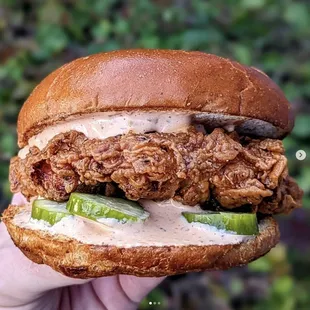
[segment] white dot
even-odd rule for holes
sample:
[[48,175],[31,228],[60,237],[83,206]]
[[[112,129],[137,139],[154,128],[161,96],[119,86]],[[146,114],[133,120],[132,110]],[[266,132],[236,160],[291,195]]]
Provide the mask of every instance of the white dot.
[[298,150],[295,155],[297,156],[295,157],[299,160],[303,160],[305,159],[307,155],[305,151],[303,150]]
[[152,305],[152,302],[150,300],[149,305]]

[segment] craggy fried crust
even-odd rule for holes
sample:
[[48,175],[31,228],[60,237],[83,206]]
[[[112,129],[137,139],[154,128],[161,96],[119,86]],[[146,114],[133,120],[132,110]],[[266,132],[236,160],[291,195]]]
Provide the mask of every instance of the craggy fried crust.
[[104,246],[85,244],[61,235],[51,235],[41,230],[34,231],[16,226],[13,221],[15,215],[24,210],[25,206],[16,206],[10,205],[3,215],[3,220],[13,241],[29,259],[39,264],[43,263],[50,266],[57,271],[67,276],[77,278],[90,278],[123,274],[156,277],[195,271],[225,269],[246,264],[267,253],[279,240],[279,230],[276,221],[271,217],[264,218],[260,224],[260,235],[240,244],[230,245],[190,246],[141,247],[123,248],[112,246]]

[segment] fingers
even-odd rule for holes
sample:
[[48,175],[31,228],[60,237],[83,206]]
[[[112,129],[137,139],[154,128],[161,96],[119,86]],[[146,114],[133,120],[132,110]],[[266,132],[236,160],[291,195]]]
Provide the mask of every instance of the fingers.
[[138,305],[145,296],[165,278],[140,278],[132,276],[121,275],[119,276],[113,276],[97,279],[93,281],[88,285],[92,285],[94,291],[101,302],[107,309],[130,310],[137,309]]
[[18,194],[14,194],[12,200],[11,204],[16,205],[22,205],[26,203],[27,203],[27,201],[25,197],[20,193],[16,193]]
[[0,255],[1,259],[0,268],[0,305],[12,306],[18,306],[30,302],[49,290],[60,287],[85,283],[90,280],[81,280],[69,278],[62,275],[53,270],[49,267],[45,265],[39,265],[34,263],[24,256],[20,250],[13,244],[4,224],[0,222]]
[[145,277],[141,278],[135,277],[136,276],[121,275],[120,278],[120,283],[124,291],[129,298],[133,301],[137,303],[138,303],[153,289],[162,282],[165,278],[166,277],[152,278]]

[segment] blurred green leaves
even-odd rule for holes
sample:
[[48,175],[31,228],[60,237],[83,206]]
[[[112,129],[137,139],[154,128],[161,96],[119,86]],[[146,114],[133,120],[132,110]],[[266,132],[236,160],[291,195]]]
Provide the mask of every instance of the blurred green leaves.
[[64,16],[65,10],[64,6],[61,3],[61,1],[53,0],[48,0],[43,2],[41,6],[38,7],[38,18],[39,24],[50,24],[57,25],[61,24],[63,16]]
[[241,0],[243,8],[251,10],[255,10],[264,8],[264,5],[265,7],[267,1],[265,0]]
[[[8,59],[0,68],[0,80],[4,80],[6,79],[11,80],[19,82],[22,78],[23,80],[23,74],[25,66],[28,64],[27,53],[23,51],[19,51],[12,57],[8,58]],[[0,92],[2,89],[1,87]]]
[[251,65],[252,61],[252,58],[250,48],[249,50],[248,46],[236,43],[237,44],[233,44],[233,49],[236,60],[242,63],[247,65]]
[[100,21],[96,26],[92,28],[92,34],[95,40],[100,41],[101,41],[107,38],[111,32],[112,25],[111,24],[109,21],[110,20],[103,19],[105,20]]
[[[300,303],[299,295],[296,289],[293,276],[292,276],[288,261],[286,247],[280,243],[265,256],[249,264],[249,269],[255,272],[264,273],[268,273],[270,280],[270,285],[267,296],[258,304],[254,308],[255,310],[272,309],[283,309],[290,310],[299,309]],[[309,302],[309,300],[303,300],[303,302]]]
[[255,272],[260,272],[264,273],[270,272],[273,274],[281,275],[286,274],[289,270],[287,260],[287,251],[285,245],[281,243],[279,243],[276,247],[271,250],[268,254],[253,262],[248,265],[249,269]]
[[293,286],[293,282],[290,276],[284,276],[280,278],[277,278],[273,283],[272,292],[275,296],[276,297],[282,297],[282,298],[287,296],[287,294],[292,294]]
[[16,144],[16,138],[14,135],[4,134],[6,135],[2,135],[0,141],[0,147],[1,153],[5,158],[9,158],[14,155],[12,151],[13,150],[15,150]]
[[288,5],[286,6],[284,14],[284,19],[292,25],[296,27],[296,29],[303,31],[304,30],[309,29],[310,25],[310,21],[309,17],[310,11],[309,6],[306,6],[304,3],[295,1],[297,2],[292,2]]
[[63,51],[69,42],[69,38],[64,31],[63,28],[57,25],[49,24],[43,24],[38,27],[36,36],[36,40],[39,48],[35,55],[42,59],[46,59],[53,56],[57,53]]
[[306,139],[308,138],[310,142],[310,115],[299,115],[296,117],[295,124],[293,131],[293,135],[297,137],[298,138]]
[[253,262],[249,265],[250,270],[254,271],[255,272],[270,272],[272,270],[272,266],[268,260],[263,257]]

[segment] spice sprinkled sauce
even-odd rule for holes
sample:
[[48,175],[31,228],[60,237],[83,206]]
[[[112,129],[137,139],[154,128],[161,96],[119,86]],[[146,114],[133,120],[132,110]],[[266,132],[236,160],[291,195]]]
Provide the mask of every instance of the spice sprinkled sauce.
[[144,222],[128,222],[123,224],[114,220],[108,219],[103,219],[101,221],[113,229],[106,230],[104,226],[99,223],[86,221],[79,217],[69,216],[52,226],[43,221],[30,220],[30,210],[19,214],[14,218],[14,223],[19,226],[30,229],[37,230],[44,230],[51,234],[62,234],[87,244],[104,245],[113,245],[123,247],[152,246],[170,246],[193,245],[215,245],[236,244],[252,237],[239,235],[224,231],[205,224],[195,223],[188,223],[181,215],[182,212],[189,211],[200,211],[200,207],[189,207],[177,202],[173,200],[169,200],[161,202],[156,202],[148,200],[141,200],[140,203],[146,210],[150,212],[150,217]]
[[145,133],[154,131],[167,133],[170,132],[177,132],[186,130],[191,123],[191,114],[184,112],[173,112],[173,115],[168,115],[168,111],[161,111],[159,112],[147,112],[117,113],[113,112],[109,113],[105,112],[92,114],[87,116],[83,116],[57,124],[48,127],[38,134],[30,138],[27,146],[20,150],[18,156],[23,159],[28,153],[30,147],[35,146],[42,150],[53,137],[59,134],[73,130],[84,133],[87,138],[92,139],[104,139],[109,137],[127,133],[130,131],[137,133]]

